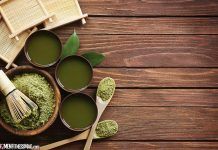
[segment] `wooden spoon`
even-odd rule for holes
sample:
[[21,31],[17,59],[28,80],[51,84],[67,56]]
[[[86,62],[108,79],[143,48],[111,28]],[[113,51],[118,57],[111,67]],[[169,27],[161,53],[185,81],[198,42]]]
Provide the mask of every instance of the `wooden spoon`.
[[[90,150],[90,149],[93,139],[96,127],[98,123],[100,118],[104,111],[107,106],[112,98],[115,90],[115,88],[114,88],[110,98],[108,99],[109,100],[103,101],[101,97],[97,96],[96,97],[96,102],[98,110],[98,115],[96,120],[92,127],[87,140],[85,145],[84,150]],[[97,92],[99,90],[99,86],[105,81],[103,80],[106,80],[110,77],[108,77],[104,78],[104,79],[100,81],[98,88]],[[109,79],[111,79],[115,82],[112,78]]]
[[[89,135],[90,129],[89,129],[85,131],[76,136],[74,136],[74,137],[63,140],[47,145],[40,147],[40,150],[47,150],[55,148],[72,142],[83,140],[87,139],[88,135]],[[108,128],[98,129],[98,132],[100,132],[100,136],[99,134],[99,137],[96,130],[94,134],[94,139],[101,139],[110,137],[116,134],[118,130],[118,123],[117,125],[116,121],[110,120],[105,120],[99,123],[100,126],[102,122],[103,124],[109,122],[107,123],[112,122],[112,123],[116,128],[116,132],[114,132],[110,134],[108,134],[104,136],[101,133],[103,132],[106,130],[110,131],[110,128]]]
[[[90,129],[87,130],[78,135],[71,138],[70,138],[63,140],[47,145],[40,147],[40,150],[49,150],[63,145],[73,142],[87,139],[88,135],[89,135]],[[101,137],[98,137],[96,133],[94,135],[94,139],[101,139]]]

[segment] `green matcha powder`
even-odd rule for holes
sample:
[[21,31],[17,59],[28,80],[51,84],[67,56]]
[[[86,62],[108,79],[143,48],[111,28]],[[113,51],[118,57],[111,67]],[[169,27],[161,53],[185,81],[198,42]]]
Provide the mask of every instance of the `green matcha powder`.
[[11,125],[11,126],[20,130],[28,130],[35,129],[45,124],[49,119],[53,113],[55,105],[54,91],[53,90],[49,83],[47,82],[45,78],[40,75],[34,73],[30,73],[28,74],[16,75],[12,81],[16,87],[16,88],[22,92],[38,105],[39,109],[35,111],[33,111],[31,115],[23,120],[18,124],[14,122],[11,116],[9,111],[5,100],[1,100],[0,103],[0,115],[7,124]]
[[99,122],[96,128],[96,132],[97,136],[101,138],[105,138],[115,135],[118,131],[118,123],[117,125],[116,121],[110,120],[107,120]]
[[113,95],[115,90],[115,86],[116,86],[115,82],[112,78],[108,77],[107,77],[103,79],[99,84],[97,92],[97,96],[98,96],[104,101],[106,101],[110,99]]

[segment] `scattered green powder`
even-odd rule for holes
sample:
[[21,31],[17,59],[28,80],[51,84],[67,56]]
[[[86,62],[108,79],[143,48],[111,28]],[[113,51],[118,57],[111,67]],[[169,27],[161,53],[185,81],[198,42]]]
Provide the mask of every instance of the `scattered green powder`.
[[103,79],[99,84],[97,92],[97,96],[98,96],[104,101],[106,101],[110,99],[111,97],[112,96],[113,96],[115,90],[115,86],[116,86],[115,82],[112,78],[108,77],[107,77]]
[[117,125],[116,121],[112,120],[104,120],[106,121],[102,121],[97,124],[96,131],[97,136],[102,137],[100,138],[105,138],[115,135],[118,131],[118,123]]
[[53,88],[50,85],[46,80],[45,78],[40,75],[33,73],[26,73],[24,74],[15,76],[12,81],[16,87],[16,88],[22,92],[38,105],[39,109],[35,111],[28,117],[23,120],[18,124],[14,122],[11,116],[9,111],[5,100],[0,101],[0,115],[6,123],[18,129],[23,130],[28,130],[35,129],[45,124],[51,116],[53,113],[55,105],[55,101]]

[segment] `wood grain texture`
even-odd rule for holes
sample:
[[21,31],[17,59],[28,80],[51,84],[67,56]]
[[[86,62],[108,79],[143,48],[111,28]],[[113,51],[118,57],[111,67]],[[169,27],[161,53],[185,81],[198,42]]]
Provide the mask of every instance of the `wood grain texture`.
[[[96,35],[80,35],[81,46],[79,50],[79,54],[91,51],[102,52],[106,57],[105,61],[98,67],[218,67],[218,35],[148,35]],[[71,32],[61,32],[57,32],[60,36],[63,44],[71,34]],[[28,64],[23,53],[15,62],[19,65]],[[2,67],[5,63],[1,63]]]
[[217,16],[218,14],[218,1],[216,0],[210,0],[212,1],[204,0],[80,0],[81,7],[84,12],[88,12],[91,15],[97,15],[118,16]]
[[139,34],[166,34],[218,34],[218,17],[209,18],[211,17],[197,17],[193,18],[181,17],[153,17],[145,18],[147,17],[142,18],[132,17],[127,19],[126,17],[88,17],[86,25],[81,25],[79,22],[70,24],[63,27],[55,29],[54,31],[63,34],[73,33],[74,29],[76,29],[77,33],[81,35],[82,34],[94,35],[97,34],[102,34],[106,35],[113,34],[113,35],[118,34],[132,35]]
[[[97,87],[100,81],[104,78],[109,76],[115,79],[117,87],[120,88],[217,88],[218,86],[218,69],[214,68],[95,68],[94,71],[94,75],[90,87]],[[46,69],[48,72],[54,76],[54,72],[55,68],[54,67]]]
[[[157,149],[166,150],[182,150],[186,149],[191,150],[217,150],[218,148],[218,142],[128,142],[110,141],[105,141],[97,142],[97,141],[93,143],[92,150],[104,150],[109,148],[112,150],[127,150],[125,149],[132,150],[138,150],[140,149],[145,150],[143,149],[150,150],[159,150]],[[84,143],[82,142],[78,142],[80,143],[69,144],[55,149],[58,150],[67,150],[71,149],[76,150],[80,150],[83,148],[82,144]]]
[[95,51],[104,53],[106,56],[106,60],[100,66],[113,67],[218,67],[218,41],[217,43],[218,37],[217,35],[209,36],[200,36],[179,35],[181,36],[173,35],[148,35],[150,36],[142,35],[138,36],[120,35],[110,35],[112,36],[105,35],[87,36],[83,35],[85,36],[81,36],[81,49],[78,51],[81,53],[94,50]]
[[[109,107],[105,113],[103,114],[102,119],[112,119],[117,121],[119,125],[119,133],[110,140],[217,140],[218,130],[218,125],[217,127],[218,119],[218,108],[186,108],[176,107],[164,108],[156,107],[152,108],[144,107]],[[55,136],[62,137],[67,134],[62,132],[55,133],[54,129],[50,136],[53,137]],[[210,124],[207,123],[210,122]]]
[[150,36],[143,35],[139,36],[119,35],[113,35],[109,36],[107,35],[87,36],[83,35],[85,36],[81,36],[81,46],[80,53],[93,50],[104,53],[106,55],[106,59],[101,66],[112,67],[217,67],[218,65],[218,41],[217,43],[218,37],[217,35],[209,36],[194,36],[184,35],[180,36],[174,35],[148,35]]
[[[142,106],[151,107],[156,107],[154,106],[161,107],[187,107],[191,106],[196,107],[218,107],[218,89],[117,89],[113,98],[109,105],[114,107],[118,106],[131,107],[144,107]],[[88,89],[83,92],[93,97],[94,99],[96,91],[95,89],[94,89]]]
[[99,69],[94,69],[94,79],[91,85],[91,86],[96,87],[102,78],[109,76],[115,79],[117,86],[118,87],[122,87],[122,88],[126,87],[137,88],[151,88],[151,87],[155,88],[163,87],[161,88],[168,87],[212,87],[217,88],[218,86],[218,69],[192,68],[158,68],[144,69],[140,69],[112,68],[97,68]]
[[[107,119],[112,119],[117,121],[119,125],[119,130],[118,134],[108,140],[118,141],[122,140],[123,141],[136,141],[159,140],[163,141],[170,140],[176,141],[183,140],[218,140],[218,108],[213,108],[191,107],[186,108],[182,107],[108,107],[102,116],[102,120]],[[66,128],[61,122],[59,118],[49,129],[40,135],[26,138],[25,142],[41,143],[41,144],[72,137],[75,133]],[[6,132],[1,128],[0,131],[1,132],[0,136],[1,142],[7,141],[10,142],[16,141],[17,142],[24,141],[22,138],[12,135]],[[7,139],[3,138],[7,136]]]
[[[214,68],[138,68],[140,69],[134,68],[95,68],[94,71],[94,75],[90,87],[97,87],[100,81],[104,78],[109,76],[115,79],[117,87],[120,88],[217,88],[218,86],[218,69]],[[56,69],[52,67],[52,68],[45,69],[54,76],[54,71]]]
[[[96,87],[100,80],[107,76],[111,76],[116,80],[118,88],[112,101],[102,117],[102,120],[107,119],[112,119],[117,121],[119,125],[119,131],[117,135],[111,138],[100,141],[94,141],[92,150],[121,150],[125,149],[136,150],[152,149],[175,150],[191,149],[200,150],[210,149],[213,150],[218,149],[218,41],[218,0],[105,0],[78,0],[84,13],[89,13],[86,26],[82,26],[79,22],[70,24],[54,30],[60,37],[64,44],[75,28],[80,38],[81,45],[79,54],[89,51],[93,51],[100,52],[106,55],[106,60],[94,70],[94,78],[91,87],[84,92],[90,95],[95,96]],[[37,136],[25,138],[12,135],[0,127],[0,143],[28,143],[44,145],[56,141],[71,137],[79,133],[71,131],[64,126],[58,117],[55,122],[49,129]],[[69,149],[78,150],[83,148],[85,141],[63,146],[57,149]],[[22,52],[16,61],[18,65],[29,64]],[[44,69],[54,76],[54,67]],[[69,93],[61,91],[63,98]],[[0,69],[4,66],[4,62],[0,62]]]

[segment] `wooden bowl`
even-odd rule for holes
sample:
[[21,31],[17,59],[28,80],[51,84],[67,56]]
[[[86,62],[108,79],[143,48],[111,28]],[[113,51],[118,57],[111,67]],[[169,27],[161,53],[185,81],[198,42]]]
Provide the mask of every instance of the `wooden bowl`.
[[55,96],[55,108],[53,114],[49,119],[47,123],[40,127],[36,129],[32,130],[20,130],[16,129],[9,125],[5,123],[3,119],[1,117],[0,120],[0,125],[8,131],[14,134],[21,136],[31,136],[36,135],[44,131],[50,127],[53,123],[57,117],[58,115],[59,108],[61,101],[61,95],[58,86],[57,86],[55,81],[51,75],[45,71],[39,70],[30,66],[21,66],[12,69],[6,72],[6,73],[9,78],[13,78],[16,74],[17,75],[24,73],[36,73],[42,76],[47,80],[54,90]]

